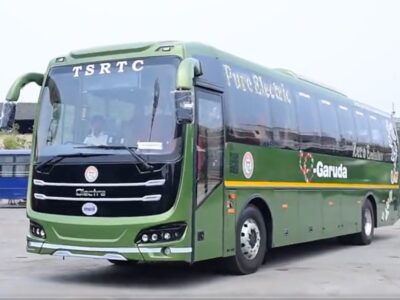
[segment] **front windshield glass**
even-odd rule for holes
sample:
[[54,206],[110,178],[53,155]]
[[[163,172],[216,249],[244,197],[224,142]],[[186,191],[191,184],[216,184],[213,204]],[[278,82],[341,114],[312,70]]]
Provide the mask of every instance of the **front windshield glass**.
[[82,152],[85,146],[117,146],[137,148],[137,152],[148,156],[150,160],[175,159],[180,154],[181,144],[181,127],[176,123],[174,97],[176,69],[180,59],[173,57],[152,57],[150,58],[98,62],[79,65],[56,67],[50,70],[42,96],[37,139],[37,153],[39,157]]

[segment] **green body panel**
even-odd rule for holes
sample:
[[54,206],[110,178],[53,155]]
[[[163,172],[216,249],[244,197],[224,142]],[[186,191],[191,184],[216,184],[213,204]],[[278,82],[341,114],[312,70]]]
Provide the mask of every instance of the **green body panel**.
[[204,240],[200,240],[195,234],[195,260],[197,261],[212,258],[221,257],[223,253],[223,199],[223,186],[221,183],[196,210],[195,221],[195,225],[196,233],[202,232],[204,236]]
[[[359,232],[361,228],[361,207],[364,200],[368,195],[373,195],[376,201],[378,226],[391,225],[399,219],[399,200],[398,189],[394,189],[393,200],[389,206],[389,216],[387,220],[382,220],[381,216],[385,208],[390,188],[379,189],[371,188],[352,188],[334,187],[320,188],[307,185],[299,167],[299,151],[276,149],[232,143],[228,143],[226,151],[227,160],[225,162],[226,181],[266,181],[271,182],[277,186],[265,188],[237,187],[237,207],[240,212],[247,204],[249,199],[260,198],[266,202],[271,212],[273,227],[273,237],[272,246],[276,247],[286,245]],[[357,160],[349,158],[317,154],[313,154],[314,162],[321,161],[325,164],[347,166],[348,172],[348,179],[330,178],[312,178],[313,183],[380,184],[390,184],[390,178],[391,164],[365,160]],[[245,152],[251,152],[254,159],[254,171],[251,179],[246,179],[243,174],[242,161]],[[230,172],[229,167],[231,162],[229,156],[237,153],[239,169],[237,173]],[[280,187],[279,182],[299,183],[301,187]],[[282,204],[286,204],[288,208],[282,208]]]
[[[38,213],[31,209],[31,201],[32,169],[29,182],[27,213],[28,218],[42,225],[47,233],[46,243],[83,247],[136,247],[133,241],[139,231],[145,228],[175,221],[185,221],[188,225],[186,233],[181,241],[164,244],[153,244],[145,247],[192,247],[192,253],[174,253],[169,255],[143,252],[124,254],[127,259],[155,261],[166,261],[171,260],[191,262],[213,258],[235,255],[235,232],[238,215],[252,199],[260,199],[265,202],[272,216],[272,246],[275,247],[358,232],[361,225],[361,206],[366,196],[373,196],[376,201],[378,226],[393,224],[399,217],[399,189],[394,189],[392,202],[387,205],[389,189],[362,188],[324,187],[306,186],[305,178],[299,167],[299,151],[277,149],[231,143],[225,143],[224,180],[198,208],[195,204],[194,155],[195,125],[187,124],[185,130],[184,159],[182,175],[175,205],[165,213],[153,216],[108,218],[63,216]],[[207,46],[195,43],[164,42],[160,43],[146,43],[93,49],[78,51],[51,61],[49,67],[80,64],[98,61],[106,61],[149,56],[174,55],[185,58],[198,54],[231,62],[236,65],[245,67],[261,74],[295,83],[297,79],[293,76],[284,72],[271,70]],[[326,165],[338,166],[341,164],[348,169],[348,178],[311,178],[311,183],[354,184],[389,184],[392,165],[387,163],[318,154],[313,154],[314,162],[322,161]],[[246,179],[243,173],[242,160],[245,152],[251,152],[254,159],[254,170],[251,178]],[[300,82],[312,90],[338,96],[336,92],[304,82]],[[44,254],[51,254],[55,251],[28,247],[29,252]],[[268,187],[259,187],[249,184],[255,181],[261,181],[276,184]],[[103,255],[101,251],[87,251],[73,250],[75,254]],[[278,182],[302,183],[298,186],[280,186]],[[165,52],[157,50],[164,46],[173,46],[170,50]],[[242,186],[228,185],[228,181],[242,182]],[[42,240],[28,236],[28,241],[42,243]],[[33,144],[34,150],[36,142],[36,123],[35,121]],[[385,210],[389,212],[387,220],[381,217]],[[229,193],[235,194],[237,199],[229,200]],[[232,164],[237,165],[237,172],[231,168]],[[200,233],[204,234],[204,240],[198,238]],[[352,102],[348,98],[341,96],[344,101]],[[227,202],[234,211],[228,211]],[[39,113],[39,104],[36,119]]]
[[[299,151],[270,148],[234,143],[228,143],[227,148],[227,159],[225,162],[225,180],[245,180],[242,169],[242,158],[245,152],[251,152],[254,159],[254,171],[250,180],[283,181],[305,183],[305,179],[299,168]],[[348,171],[348,178],[318,178],[314,175],[311,182],[320,183],[337,183],[390,184],[390,172],[392,168],[392,164],[375,161],[334,156],[323,154],[312,154],[314,161],[314,169],[319,160],[325,165],[339,166],[341,164],[347,167]],[[232,153],[239,154],[239,171],[237,174],[229,172],[229,157]]]

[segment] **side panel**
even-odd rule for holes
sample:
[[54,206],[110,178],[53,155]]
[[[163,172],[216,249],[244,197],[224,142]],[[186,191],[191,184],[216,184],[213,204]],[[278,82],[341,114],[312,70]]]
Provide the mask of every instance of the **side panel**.
[[287,245],[295,243],[299,238],[301,232],[299,215],[300,209],[300,200],[298,191],[282,190],[267,190],[262,194],[265,194],[265,198],[270,208],[273,220],[273,237],[272,246],[281,245]]
[[365,191],[340,191],[335,194],[340,200],[342,216],[342,222],[341,233],[348,234],[354,232],[359,232],[361,229],[361,213],[360,215],[361,208],[365,195]]
[[298,193],[299,197],[299,209],[300,229],[300,233],[299,235],[303,241],[309,241],[321,238],[323,235],[323,229],[322,231],[323,223],[323,208],[322,210],[323,203],[322,196],[320,191],[301,191]]
[[[327,237],[336,235],[338,231],[340,232],[343,226],[343,222],[344,220],[342,212],[342,204],[341,197],[340,193],[333,191],[328,191],[322,194],[321,193],[322,199],[322,208],[323,224],[322,229],[323,235]],[[355,217],[358,214],[354,214]]]
[[[310,165],[312,180],[306,181],[299,165],[299,151],[278,149],[234,143],[227,143],[225,162],[225,184],[228,190],[236,190],[237,195],[236,206],[237,216],[251,198],[256,195],[265,200],[271,211],[273,222],[273,239],[272,243],[274,247],[359,232],[361,223],[361,207],[364,200],[368,195],[372,195],[376,201],[378,226],[391,225],[398,219],[397,208],[397,198],[398,186],[389,184],[392,164],[319,154],[312,154],[314,166]],[[341,178],[328,176],[316,167],[318,162],[324,165],[345,167],[348,175]],[[245,153],[251,153],[253,161],[253,171],[250,178],[245,177],[246,172]],[[225,227],[224,235],[231,236],[234,228],[229,229]],[[388,212],[388,217],[381,218],[386,208]],[[387,201],[392,190],[392,201]]]
[[223,201],[222,197],[223,193],[223,186],[221,183],[196,211],[195,218],[195,226],[196,230],[194,238],[195,250],[195,261],[198,261],[223,256],[223,210],[222,212]]

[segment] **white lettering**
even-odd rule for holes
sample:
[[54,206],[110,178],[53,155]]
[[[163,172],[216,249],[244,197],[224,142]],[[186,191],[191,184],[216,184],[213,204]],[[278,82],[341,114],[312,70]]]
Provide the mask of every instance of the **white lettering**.
[[132,65],[132,69],[135,71],[141,71],[143,68],[144,63],[143,60],[137,60],[135,61],[134,61]]
[[232,78],[232,74],[231,69],[228,65],[224,64],[223,66],[225,70],[225,74],[227,79],[227,85],[230,86],[231,86],[231,82],[230,81]]
[[269,99],[275,99],[290,104],[291,102],[289,90],[287,89],[283,83],[275,82],[268,82],[264,81],[263,77],[259,75],[255,74],[249,74],[238,72],[234,72],[229,65],[224,64],[223,67],[224,69],[228,87],[231,87],[233,83],[235,88],[244,92],[254,93],[260,96],[265,97]]
[[111,65],[110,63],[101,63],[100,66],[100,73],[98,74],[108,74],[110,73],[110,69]]
[[95,65],[93,64],[88,65],[86,67],[85,76],[90,76],[94,74]]
[[79,77],[79,73],[82,69],[82,66],[74,66],[72,70],[74,73],[73,77]]
[[257,75],[253,75],[253,80],[256,94],[261,95],[262,95],[261,87],[260,84],[259,79]]
[[247,77],[246,82],[247,88],[252,94],[253,92],[253,82],[252,82],[250,77]]
[[315,169],[313,170],[316,175],[321,178],[341,178],[346,179],[348,175],[347,171],[347,167],[346,167],[341,164],[338,166],[328,165],[324,165],[322,161],[318,161]]
[[118,68],[118,72],[120,73],[124,72],[124,67],[129,63],[126,61],[120,61],[116,63],[116,65]]
[[[97,73],[100,75],[106,74],[110,74],[112,72],[116,72],[121,73],[125,72],[127,67],[129,63],[128,61],[118,61],[114,63],[105,62],[97,64],[91,64],[87,65],[84,70],[82,65],[74,66],[72,69],[73,73],[73,77],[77,77],[81,76],[83,70],[84,71],[83,76],[91,76]],[[132,70],[136,72],[143,70],[144,66],[144,60],[135,60],[130,65]]]

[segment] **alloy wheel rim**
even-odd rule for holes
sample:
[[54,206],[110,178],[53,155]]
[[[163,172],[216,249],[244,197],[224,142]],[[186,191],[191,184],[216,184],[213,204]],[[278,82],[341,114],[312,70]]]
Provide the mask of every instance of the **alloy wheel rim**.
[[373,227],[372,215],[371,211],[368,209],[366,209],[364,213],[364,231],[367,236],[370,236],[372,233],[372,225]]
[[250,260],[254,259],[257,255],[261,244],[261,237],[259,228],[257,224],[254,219],[250,218],[246,219],[242,226],[240,235],[241,251],[243,255],[246,259]]

